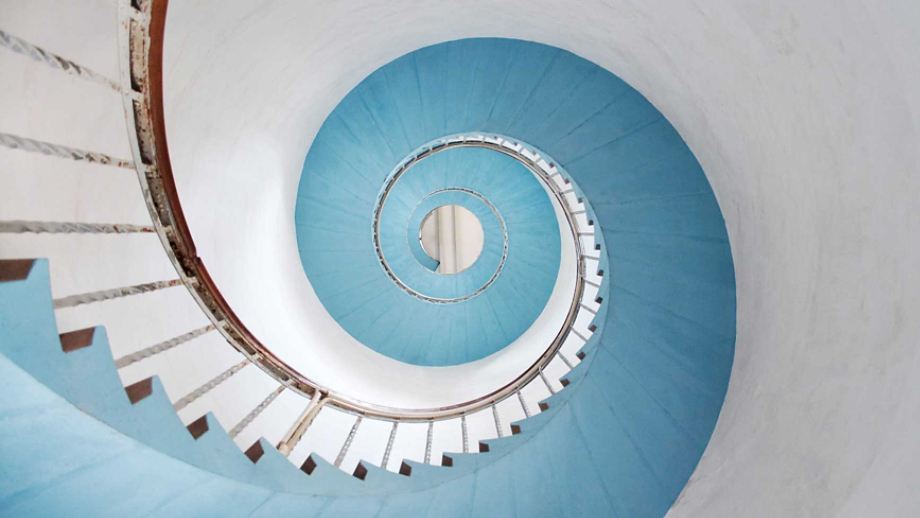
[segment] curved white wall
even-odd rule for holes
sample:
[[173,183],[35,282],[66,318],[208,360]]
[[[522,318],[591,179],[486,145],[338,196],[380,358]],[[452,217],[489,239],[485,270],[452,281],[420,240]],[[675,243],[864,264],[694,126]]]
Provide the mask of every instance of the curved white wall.
[[[166,68],[167,116],[174,169],[200,251],[231,303],[267,343],[269,298],[300,301],[292,311],[322,320],[323,307],[300,291],[306,284],[296,253],[292,217],[300,166],[320,123],[345,93],[375,68],[404,53],[439,41],[474,36],[501,36],[535,40],[570,50],[615,72],[647,96],[673,123],[699,158],[720,201],[732,243],[738,290],[738,332],[734,373],[719,425],[699,468],[672,511],[673,517],[917,515],[919,503],[911,488],[920,477],[920,447],[915,437],[920,419],[918,376],[920,218],[915,210],[920,194],[917,118],[920,114],[919,5],[915,2],[669,1],[476,1],[288,2],[172,2],[167,30]],[[277,259],[269,269],[262,260],[267,254]],[[261,278],[239,273],[261,271]]]

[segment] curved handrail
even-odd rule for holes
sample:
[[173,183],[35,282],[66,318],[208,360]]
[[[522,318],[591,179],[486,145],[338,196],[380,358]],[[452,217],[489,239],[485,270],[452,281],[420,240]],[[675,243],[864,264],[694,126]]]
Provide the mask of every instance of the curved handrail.
[[[493,274],[483,285],[472,292],[462,296],[449,298],[438,298],[425,295],[417,291],[406,284],[393,272],[385,258],[379,237],[380,218],[385,201],[398,178],[398,176],[389,179],[382,192],[382,196],[378,196],[374,212],[373,237],[375,249],[378,259],[386,274],[404,291],[412,296],[428,302],[439,304],[445,304],[466,301],[485,291],[497,278],[503,269],[507,258],[508,250],[508,235],[506,225],[500,213],[492,203],[481,194],[468,189],[463,189],[454,187],[433,192],[427,195],[425,199],[438,193],[450,191],[464,192],[475,197],[485,204],[490,209],[497,219],[501,228],[503,236],[503,248],[500,263]],[[400,175],[410,167],[406,166],[400,169]],[[420,160],[413,160],[410,165],[416,164]]]
[[443,138],[403,163],[405,169],[415,162],[450,147],[486,147],[513,157],[520,161],[548,185],[563,208],[575,240],[579,267],[575,294],[564,325],[543,355],[519,376],[504,386],[476,399],[449,406],[423,409],[405,409],[373,404],[337,392],[308,378],[276,356],[252,334],[226,301],[198,254],[180,202],[169,157],[163,101],[163,46],[168,0],[138,0],[119,3],[121,81],[129,138],[146,204],[165,250],[181,279],[208,318],[230,344],[283,385],[309,399],[319,392],[323,400],[344,412],[389,421],[431,421],[455,418],[492,406],[515,394],[519,389],[540,375],[544,366],[554,358],[572,329],[584,290],[584,262],[576,220],[559,189],[533,160],[501,144],[501,140]]

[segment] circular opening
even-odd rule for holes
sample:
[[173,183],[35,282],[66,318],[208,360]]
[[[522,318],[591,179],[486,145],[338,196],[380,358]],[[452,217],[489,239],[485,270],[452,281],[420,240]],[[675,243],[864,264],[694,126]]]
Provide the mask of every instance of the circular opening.
[[423,251],[434,261],[423,265],[438,274],[447,275],[462,272],[474,264],[482,252],[484,241],[483,228],[478,218],[469,210],[459,205],[443,205],[429,212],[422,221],[419,231],[419,238]]

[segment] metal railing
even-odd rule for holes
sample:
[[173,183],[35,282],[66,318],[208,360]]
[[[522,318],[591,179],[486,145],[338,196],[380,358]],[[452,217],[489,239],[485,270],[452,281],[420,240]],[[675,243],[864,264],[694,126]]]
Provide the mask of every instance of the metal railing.
[[[404,291],[412,296],[428,302],[439,304],[446,304],[465,301],[474,297],[485,291],[497,278],[505,264],[508,252],[508,235],[506,225],[500,213],[492,203],[479,193],[471,190],[454,187],[435,191],[427,195],[423,200],[440,193],[449,192],[462,192],[475,197],[481,201],[490,209],[497,219],[502,232],[503,240],[503,248],[500,262],[492,276],[480,287],[466,295],[450,298],[440,298],[424,295],[406,284],[393,272],[385,258],[379,235],[380,221],[384,203],[394,185],[399,177],[391,174],[377,200],[374,211],[373,238],[377,258],[388,277]],[[410,155],[412,159],[408,166],[398,168],[400,175],[420,160],[418,152]],[[431,153],[424,156],[431,156]]]
[[[374,238],[381,264],[394,281],[403,286],[389,268],[378,244],[379,215],[388,194],[401,175],[418,162],[437,153],[456,147],[481,147],[508,155],[523,164],[545,185],[564,214],[575,245],[577,274],[573,297],[563,324],[542,355],[511,382],[478,398],[449,406],[433,408],[396,408],[362,401],[313,381],[277,357],[249,331],[224,298],[198,254],[180,203],[168,152],[163,99],[163,45],[167,0],[118,0],[121,77],[117,83],[1,31],[0,43],[19,53],[63,71],[116,90],[122,95],[133,161],[7,134],[0,134],[0,146],[136,170],[153,226],[22,221],[0,222],[0,233],[110,233],[155,232],[180,278],[174,280],[76,295],[55,301],[55,307],[66,307],[142,293],[184,284],[211,324],[118,359],[115,366],[122,368],[172,348],[216,329],[245,359],[174,403],[178,410],[211,390],[251,363],[256,365],[279,383],[279,387],[271,393],[230,432],[235,437],[284,391],[289,389],[311,401],[278,445],[282,453],[288,456],[322,409],[330,408],[358,417],[336,458],[337,467],[343,460],[363,418],[392,422],[382,463],[386,467],[400,422],[428,423],[425,462],[430,461],[434,421],[459,419],[463,432],[463,452],[468,451],[467,416],[481,410],[492,411],[498,437],[503,436],[498,404],[510,398],[517,398],[526,417],[532,414],[520,390],[532,382],[543,383],[551,394],[557,393],[543,371],[557,357],[570,369],[575,366],[560,350],[571,332],[586,342],[590,339],[573,328],[580,311],[596,312],[583,301],[586,286],[601,287],[586,277],[587,261],[599,259],[585,254],[583,238],[593,236],[578,223],[578,216],[587,212],[578,199],[573,209],[568,200],[575,186],[561,188],[555,179],[568,177],[530,148],[502,136],[480,133],[450,136],[426,144],[404,159],[388,177],[375,207]],[[487,289],[487,284],[470,297]]]

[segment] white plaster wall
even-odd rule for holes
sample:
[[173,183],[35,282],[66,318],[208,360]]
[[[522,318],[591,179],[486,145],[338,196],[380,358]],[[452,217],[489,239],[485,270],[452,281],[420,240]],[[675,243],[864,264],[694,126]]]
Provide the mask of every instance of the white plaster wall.
[[[508,36],[539,41],[571,50],[617,73],[646,95],[676,126],[699,158],[722,205],[733,247],[738,285],[738,339],[734,374],[717,431],[693,479],[671,513],[675,517],[916,515],[920,507],[911,487],[920,476],[916,435],[920,406],[913,381],[917,376],[919,220],[915,209],[920,192],[917,161],[920,67],[915,51],[920,45],[920,5],[912,1],[750,1],[702,0],[687,2],[610,0],[471,2],[403,1],[291,2],[174,2],[167,30],[167,113],[174,162],[199,248],[234,307],[253,306],[241,312],[258,336],[267,337],[269,298],[302,299],[295,313],[305,316],[322,310],[302,292],[306,280],[289,282],[298,268],[291,217],[301,162],[322,120],[348,90],[377,67],[406,52],[441,41],[469,36]],[[261,265],[264,273],[257,283],[234,283],[238,273]],[[265,267],[266,253],[277,260]]]

